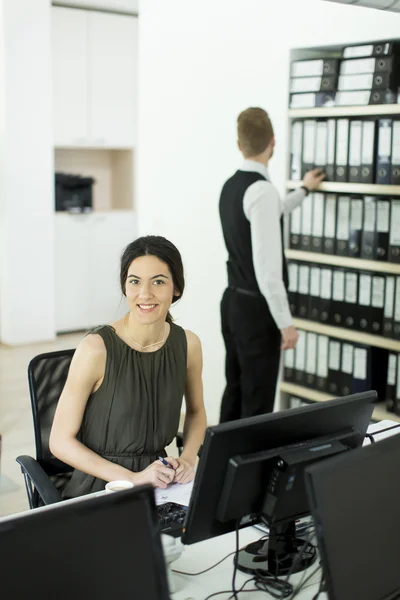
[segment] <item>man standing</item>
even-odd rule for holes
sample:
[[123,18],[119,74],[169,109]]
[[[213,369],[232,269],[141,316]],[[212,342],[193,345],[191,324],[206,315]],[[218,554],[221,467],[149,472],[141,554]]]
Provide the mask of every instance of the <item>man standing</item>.
[[244,165],[224,184],[221,194],[219,207],[224,239],[228,253],[228,287],[224,293],[221,304],[222,332],[226,349],[226,388],[222,399],[220,421],[228,421],[273,411],[281,350],[295,348],[299,336],[293,324],[287,297],[288,276],[283,243],[283,217],[297,207],[311,190],[316,189],[324,177],[320,170],[309,171],[305,176],[302,187],[292,193],[282,202],[276,189],[269,181],[268,163],[273,154],[275,142],[272,125],[267,113],[262,108],[248,108],[238,116],[238,146],[244,157]]

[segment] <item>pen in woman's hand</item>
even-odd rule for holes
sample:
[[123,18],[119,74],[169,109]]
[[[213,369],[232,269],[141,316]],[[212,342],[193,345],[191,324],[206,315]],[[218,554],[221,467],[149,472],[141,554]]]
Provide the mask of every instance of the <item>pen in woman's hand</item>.
[[170,468],[173,468],[171,464],[166,461],[163,457],[159,456],[158,459],[166,466]]

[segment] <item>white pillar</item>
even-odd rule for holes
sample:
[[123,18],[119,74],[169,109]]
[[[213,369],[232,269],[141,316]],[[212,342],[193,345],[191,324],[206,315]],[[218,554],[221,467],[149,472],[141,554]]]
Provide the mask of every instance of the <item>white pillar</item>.
[[53,339],[55,335],[54,302],[54,198],[52,104],[51,79],[51,0],[0,0],[0,342],[12,345]]

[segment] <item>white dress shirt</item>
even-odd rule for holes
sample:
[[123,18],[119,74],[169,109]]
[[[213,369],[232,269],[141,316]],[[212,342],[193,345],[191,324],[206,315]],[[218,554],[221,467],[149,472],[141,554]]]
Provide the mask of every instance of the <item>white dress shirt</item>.
[[[243,211],[250,224],[251,229],[252,251],[253,262],[257,281],[260,290],[266,299],[271,313],[279,329],[285,328],[292,325],[292,318],[289,307],[288,299],[282,276],[282,246],[280,222],[281,216],[288,214],[301,203],[305,196],[305,189],[299,189],[288,194],[284,201],[282,201],[277,190],[269,181],[259,180],[248,187],[243,198]],[[268,179],[268,169],[262,163],[246,159],[239,170],[259,173]]]

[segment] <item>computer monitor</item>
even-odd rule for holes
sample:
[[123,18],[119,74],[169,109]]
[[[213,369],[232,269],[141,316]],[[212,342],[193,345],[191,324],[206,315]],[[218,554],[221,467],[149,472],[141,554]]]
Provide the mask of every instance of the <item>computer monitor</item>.
[[304,483],[304,466],[337,453],[358,447],[362,444],[377,398],[376,392],[371,391],[285,411],[233,421],[211,427],[207,430],[182,538],[183,544],[191,544],[235,530],[240,518],[240,527],[259,521],[261,517],[266,520],[270,528],[269,542],[257,542],[239,554],[238,567],[251,574],[260,569],[279,574],[306,568],[313,560],[312,556],[300,558],[297,554],[300,543],[295,537],[295,520],[308,514],[309,508]]
[[338,456],[306,469],[305,476],[311,511],[315,521],[318,542],[327,590],[331,600],[392,600],[400,597],[399,543],[400,521],[399,499],[400,487],[400,435],[398,434],[345,456]]
[[71,501],[33,510],[16,516],[0,519],[0,588],[4,598],[55,600],[87,600],[92,597],[98,600],[109,600],[113,598],[135,600],[169,600],[168,588],[165,564],[162,550],[153,489],[150,485],[79,501]]

